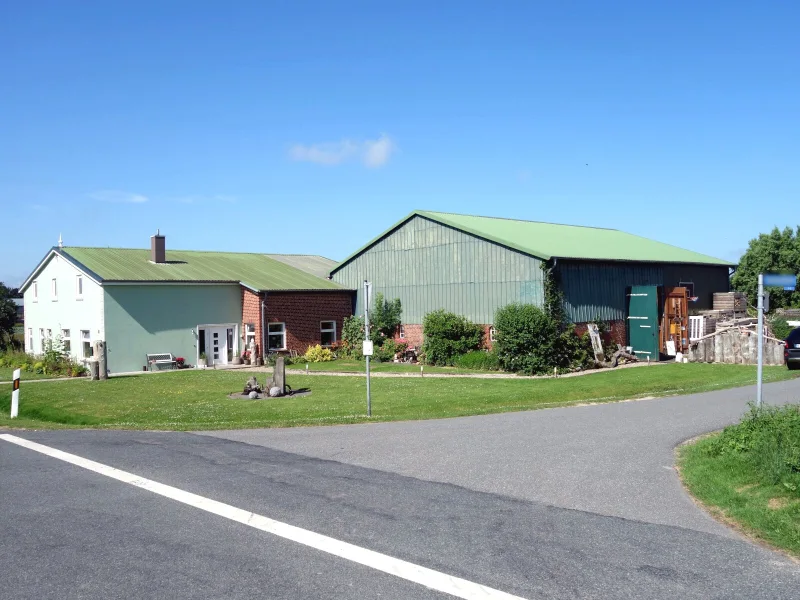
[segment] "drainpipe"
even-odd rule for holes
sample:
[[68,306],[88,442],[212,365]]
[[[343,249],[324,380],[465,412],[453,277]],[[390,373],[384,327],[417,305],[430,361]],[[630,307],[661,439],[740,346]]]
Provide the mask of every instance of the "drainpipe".
[[266,302],[267,292],[265,292],[261,301],[261,357],[266,365],[266,327],[265,318]]

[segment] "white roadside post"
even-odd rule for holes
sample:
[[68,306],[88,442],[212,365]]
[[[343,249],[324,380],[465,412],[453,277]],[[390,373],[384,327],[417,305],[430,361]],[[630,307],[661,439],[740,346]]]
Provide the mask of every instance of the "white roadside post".
[[373,344],[370,338],[369,317],[370,293],[371,284],[366,279],[364,282],[364,308],[365,330],[365,339],[363,343],[363,353],[366,359],[366,381],[367,403],[367,416],[371,417],[371,400],[370,377],[370,358],[373,353]]
[[20,383],[20,379],[21,373],[20,369],[13,370],[13,387],[11,403],[10,414],[10,418],[16,418],[18,415],[19,405]]

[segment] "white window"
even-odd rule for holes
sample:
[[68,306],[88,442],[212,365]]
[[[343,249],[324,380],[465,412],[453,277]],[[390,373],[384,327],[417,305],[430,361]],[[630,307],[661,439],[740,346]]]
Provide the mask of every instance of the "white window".
[[83,300],[83,276],[79,274],[76,277],[76,300]]
[[399,328],[399,338],[401,339],[405,339],[405,330],[403,325],[400,325]]
[[32,288],[33,302],[37,302],[38,300],[38,283],[39,282],[35,281],[32,284]]
[[39,331],[40,348],[40,352],[44,352],[45,348],[45,332],[44,328],[40,328]]
[[82,350],[82,357],[86,359],[93,357],[93,348],[92,350],[90,331],[88,330],[81,330]]
[[34,345],[33,330],[32,328],[28,328],[28,352],[33,354],[34,350]]
[[330,346],[336,342],[336,321],[321,321],[320,325],[321,341],[321,346]]
[[71,353],[71,338],[69,329],[61,329],[62,344],[63,352],[67,354]]
[[268,350],[282,350],[286,349],[286,336],[285,323],[268,323],[268,333],[267,340]]
[[255,324],[247,323],[245,326],[245,350],[249,350],[251,341],[256,344],[256,331]]
[[52,301],[56,301],[58,300],[57,279],[53,278],[51,282],[51,296]]
[[490,327],[489,332],[489,338],[491,342],[495,342],[496,340],[496,331],[494,327]]

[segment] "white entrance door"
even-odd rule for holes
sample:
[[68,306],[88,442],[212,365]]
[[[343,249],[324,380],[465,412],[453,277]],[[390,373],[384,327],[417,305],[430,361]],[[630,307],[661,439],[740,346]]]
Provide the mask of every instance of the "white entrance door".
[[228,343],[227,328],[219,327],[211,327],[206,330],[206,342],[208,349],[208,365],[224,365],[228,364]]

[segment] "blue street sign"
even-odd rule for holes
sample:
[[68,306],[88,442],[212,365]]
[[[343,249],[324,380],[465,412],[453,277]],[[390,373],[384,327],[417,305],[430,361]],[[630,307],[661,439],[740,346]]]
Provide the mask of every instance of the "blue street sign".
[[786,291],[795,291],[797,276],[792,274],[780,274],[768,273],[763,275],[763,285],[766,287],[779,287]]

